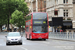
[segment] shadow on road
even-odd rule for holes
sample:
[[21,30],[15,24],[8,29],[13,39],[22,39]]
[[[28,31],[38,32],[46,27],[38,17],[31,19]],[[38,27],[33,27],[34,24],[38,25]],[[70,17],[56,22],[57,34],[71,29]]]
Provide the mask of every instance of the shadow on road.
[[5,46],[11,46],[22,45],[20,44],[9,44],[7,45]]
[[45,39],[31,39],[31,41],[48,41]]

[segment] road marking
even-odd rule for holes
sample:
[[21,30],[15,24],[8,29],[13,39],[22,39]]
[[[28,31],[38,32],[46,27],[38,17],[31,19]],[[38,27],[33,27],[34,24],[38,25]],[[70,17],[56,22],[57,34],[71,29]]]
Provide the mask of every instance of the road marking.
[[44,42],[42,43],[51,44],[48,42]]
[[[29,49],[24,48],[26,47],[21,47],[22,49],[27,50]],[[19,46],[18,45],[18,47],[19,47]]]
[[25,44],[27,43],[22,43]]
[[29,50],[23,47],[21,47],[22,49],[27,50]]

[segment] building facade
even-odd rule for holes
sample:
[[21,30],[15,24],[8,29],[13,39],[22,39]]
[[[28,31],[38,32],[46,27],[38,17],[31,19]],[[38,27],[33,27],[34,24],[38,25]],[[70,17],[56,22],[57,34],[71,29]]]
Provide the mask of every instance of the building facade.
[[[51,17],[63,17],[66,21],[69,17],[70,18],[73,20],[73,3],[72,5],[73,0],[46,0],[46,11],[48,14],[50,18],[49,20],[51,20]],[[58,15],[54,15],[54,11],[57,10],[58,11]]]
[[32,11],[33,13],[33,7],[32,2],[34,1],[29,0],[25,0],[25,2],[26,2],[29,9],[30,14]]
[[75,0],[73,0],[73,26],[75,29]]
[[38,12],[46,12],[46,0],[38,0]]
[[[64,28],[66,27],[67,29],[71,27],[73,26],[69,26],[73,24],[68,23],[70,22],[69,21],[73,23],[72,20],[73,22],[73,2],[72,4],[73,0],[46,0],[46,12],[47,12],[49,17],[49,21],[52,21],[52,17],[63,17],[63,24],[66,26],[61,26]],[[58,12],[55,12],[56,11]],[[65,24],[65,23],[66,23],[67,24]],[[73,27],[73,28],[74,28],[75,27]]]
[[[46,12],[46,0],[25,0],[25,2],[26,2],[30,12]],[[36,3],[37,3],[37,4],[36,5]]]

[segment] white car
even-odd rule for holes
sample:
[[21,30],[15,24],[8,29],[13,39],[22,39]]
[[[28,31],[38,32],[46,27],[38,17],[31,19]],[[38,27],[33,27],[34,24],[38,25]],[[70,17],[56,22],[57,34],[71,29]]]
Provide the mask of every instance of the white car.
[[18,43],[22,45],[22,38],[19,32],[9,32],[7,36],[5,36],[6,38],[6,45],[10,44],[14,44]]

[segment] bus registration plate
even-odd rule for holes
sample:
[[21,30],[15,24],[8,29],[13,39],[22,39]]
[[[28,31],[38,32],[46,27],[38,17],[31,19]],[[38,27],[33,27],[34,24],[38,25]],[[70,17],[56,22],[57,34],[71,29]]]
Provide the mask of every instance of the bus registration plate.
[[38,39],[42,39],[40,36]]

